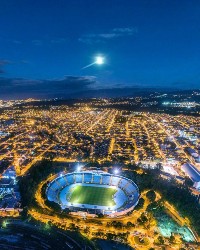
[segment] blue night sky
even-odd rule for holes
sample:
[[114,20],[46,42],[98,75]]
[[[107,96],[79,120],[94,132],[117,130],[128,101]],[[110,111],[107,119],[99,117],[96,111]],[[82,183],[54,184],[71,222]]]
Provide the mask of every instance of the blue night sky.
[[[138,87],[173,87],[182,88],[200,88],[200,0],[93,0],[0,0],[0,97],[4,98],[12,94],[24,93],[24,96],[35,96],[39,93],[43,96],[48,96],[51,92],[58,93],[68,93],[90,89]],[[99,54],[103,55],[107,62],[103,65],[95,65],[85,69],[80,69],[94,61],[94,57]]]

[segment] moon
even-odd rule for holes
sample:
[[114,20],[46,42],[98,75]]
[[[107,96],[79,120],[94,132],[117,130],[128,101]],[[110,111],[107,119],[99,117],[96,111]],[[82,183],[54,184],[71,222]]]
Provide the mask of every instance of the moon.
[[90,64],[83,67],[82,69],[85,69],[94,65],[101,65],[105,63],[105,61],[104,57],[100,56],[96,56],[94,62]]
[[104,58],[101,56],[97,56],[96,59],[95,63],[99,65],[104,64]]

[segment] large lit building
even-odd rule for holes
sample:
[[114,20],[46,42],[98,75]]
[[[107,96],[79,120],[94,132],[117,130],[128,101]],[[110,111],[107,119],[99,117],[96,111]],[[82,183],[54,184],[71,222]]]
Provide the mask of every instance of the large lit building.
[[200,189],[200,173],[193,165],[189,163],[186,163],[182,165],[182,168],[181,166],[182,171],[184,171],[186,175],[188,175],[190,179],[194,182],[194,186],[196,189]]

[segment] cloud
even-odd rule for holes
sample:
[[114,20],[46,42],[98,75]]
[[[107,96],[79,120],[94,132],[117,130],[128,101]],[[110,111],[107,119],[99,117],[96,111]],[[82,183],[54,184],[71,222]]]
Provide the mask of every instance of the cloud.
[[36,39],[31,41],[31,43],[35,46],[51,45],[59,45],[64,44],[69,40],[63,37],[57,37],[59,38],[49,39]]
[[4,74],[5,73],[4,66],[11,63],[11,61],[7,60],[2,60],[4,59],[0,60],[0,74]]
[[32,44],[36,46],[42,46],[43,45],[43,41],[41,40],[32,40]]
[[5,66],[3,65],[9,64],[12,62],[8,60],[0,60],[0,66]]
[[136,27],[128,27],[124,28],[114,28],[113,30],[114,32],[118,32],[120,35],[120,33],[123,34],[132,35],[138,32],[138,28]]
[[53,39],[49,42],[52,44],[63,44],[67,42],[67,39],[65,38],[55,38],[57,39]]
[[196,89],[194,88],[199,89],[200,83],[200,81],[197,79],[196,81],[192,80],[188,80],[188,81],[185,80],[181,81],[177,81],[173,82],[170,84],[172,87],[184,89],[193,89],[191,88]]
[[137,27],[126,27],[124,28],[115,28],[110,31],[106,33],[99,33],[89,34],[83,35],[83,36],[79,38],[79,41],[87,44],[98,43],[105,43],[106,40],[109,40],[121,37],[124,37],[136,35],[138,32],[138,31]]
[[13,40],[13,43],[16,44],[22,44],[22,42],[18,40]]
[[30,64],[30,61],[26,60],[22,60],[18,62],[21,64]]
[[87,37],[80,37],[78,40],[79,42],[84,43],[90,45],[96,43],[104,43],[106,42],[100,39],[96,39]]
[[93,76],[66,76],[61,79],[48,79],[44,80],[16,78],[11,79],[7,78],[0,77],[0,98],[6,99],[19,98],[35,97],[36,98],[46,98],[63,97],[67,96],[68,98],[72,94],[82,91],[86,91],[91,88],[91,86],[96,84],[96,78]]

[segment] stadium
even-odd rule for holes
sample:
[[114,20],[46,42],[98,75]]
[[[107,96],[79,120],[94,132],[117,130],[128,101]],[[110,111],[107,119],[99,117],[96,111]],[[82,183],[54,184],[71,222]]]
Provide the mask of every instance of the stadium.
[[81,172],[76,172],[64,174],[61,174],[48,184],[46,191],[47,199],[56,203],[60,205],[62,209],[68,209],[73,212],[79,212],[83,211],[89,214],[102,214],[107,215],[113,217],[123,215],[133,210],[137,204],[139,199],[139,191],[137,185],[131,180],[121,176],[117,175],[110,174],[106,172],[98,171],[85,171]]

